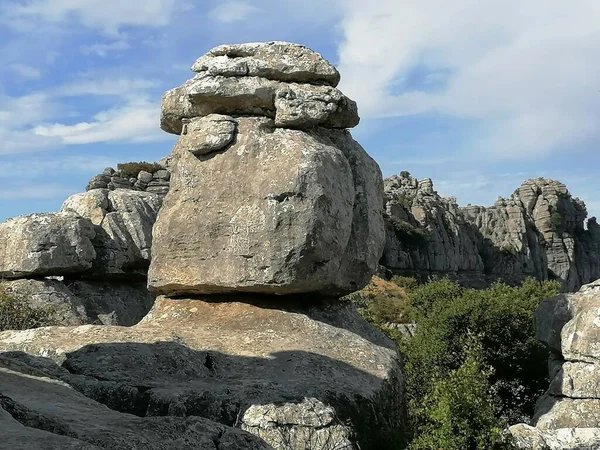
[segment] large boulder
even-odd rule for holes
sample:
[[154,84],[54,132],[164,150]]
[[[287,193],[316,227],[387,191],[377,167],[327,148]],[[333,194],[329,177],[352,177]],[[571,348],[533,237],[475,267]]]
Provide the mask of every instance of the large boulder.
[[42,358],[28,358],[23,362],[23,355],[0,354],[0,425],[2,442],[0,447],[13,450],[98,450],[102,449],[137,450],[267,450],[271,448],[261,440],[247,433],[198,417],[141,417],[112,410],[103,405],[80,394],[67,383],[60,380],[60,375],[66,375],[67,371]]
[[57,214],[34,214],[10,219],[0,224],[0,278],[42,277],[52,275],[60,276],[80,273],[89,270],[96,255],[92,242],[96,235],[93,224],[73,213],[59,213]]
[[381,175],[377,165],[346,131],[323,129],[304,131],[275,127],[272,119],[257,117],[230,117],[212,115],[190,121],[187,134],[181,136],[173,151],[177,162],[172,175],[171,187],[154,229],[153,257],[149,273],[149,285],[152,290],[167,295],[183,295],[241,291],[284,294],[307,292],[341,295],[363,288],[377,268],[384,236],[381,208]]
[[85,275],[100,278],[137,275],[144,278],[150,261],[152,240],[152,229],[163,199],[158,195],[152,193],[122,189],[110,191],[106,189],[95,189],[69,197],[64,203],[60,211],[75,213],[89,220],[96,225],[95,229],[96,233],[93,243],[97,256],[94,261],[91,272]]
[[403,384],[399,359],[395,345],[361,318],[349,302],[331,301],[307,305],[307,299],[290,299],[286,302],[262,297],[225,297],[216,302],[213,296],[192,300],[159,298],[150,313],[137,325],[131,328],[95,326],[65,328],[51,327],[41,329],[0,333],[0,352],[21,352],[25,361],[48,357],[63,367],[53,377],[115,410],[140,416],[198,416],[228,425],[237,425],[267,439],[276,448],[310,448],[306,442],[287,447],[280,444],[304,436],[308,442],[359,442],[362,450],[391,448],[404,427]]

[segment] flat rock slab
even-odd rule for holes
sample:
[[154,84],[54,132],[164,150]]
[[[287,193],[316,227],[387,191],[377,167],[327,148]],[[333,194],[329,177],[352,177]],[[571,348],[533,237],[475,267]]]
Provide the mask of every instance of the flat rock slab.
[[261,440],[247,433],[201,418],[152,417],[144,418],[112,410],[72,389],[69,385],[30,365],[0,354],[0,413],[1,437],[0,448],[7,449],[48,450],[71,449],[94,450],[98,449],[127,450],[239,450],[245,449],[266,450],[271,448]]
[[[350,419],[362,449],[391,448],[396,433],[403,428],[403,383],[398,356],[394,344],[364,321],[348,302],[334,302],[306,307],[306,299],[298,299],[297,308],[273,309],[281,303],[249,298],[243,303],[230,296],[217,303],[198,300],[171,300],[160,297],[144,320],[132,328],[93,326],[62,328],[53,327],[19,332],[0,332],[0,351],[22,352],[23,358],[40,357],[50,358],[62,366],[56,376],[76,389],[114,409],[142,416],[200,416],[228,425],[239,424],[258,435],[273,433],[275,427],[285,434],[315,430],[315,417],[323,419],[323,414],[315,414],[315,403],[305,399],[314,399],[320,410],[329,407],[332,418],[324,427],[337,437],[349,435],[347,430],[339,426]],[[256,408],[271,405],[301,405],[305,406],[290,406],[272,412],[273,417],[288,416],[294,411],[285,421],[293,427],[278,426],[276,421],[256,422]]]

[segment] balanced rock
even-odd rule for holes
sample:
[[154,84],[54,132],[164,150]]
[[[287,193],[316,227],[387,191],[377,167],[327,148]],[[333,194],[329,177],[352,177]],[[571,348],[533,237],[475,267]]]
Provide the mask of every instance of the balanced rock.
[[563,294],[544,301],[536,312],[536,331],[538,338],[547,344],[553,353],[549,364],[550,386],[548,390],[537,402],[533,419],[533,427],[522,425],[512,426],[510,430],[520,448],[537,450],[556,449],[591,449],[600,448],[600,322],[597,315],[600,310],[600,279],[599,281],[583,286],[577,294]]
[[[181,134],[173,152],[171,186],[154,229],[153,256],[149,272],[149,287],[155,292],[171,296],[240,292],[291,294],[311,292],[327,295],[343,295],[364,287],[377,268],[384,241],[382,211],[382,177],[378,166],[344,128],[354,126],[358,121],[355,104],[329,84],[336,85],[337,73],[321,56],[295,44],[269,43],[216,48],[194,65],[200,73],[181,87],[166,93],[163,102],[163,129]],[[232,69],[232,65],[249,69]]]
[[93,224],[73,213],[60,213],[56,214],[34,214],[10,219],[0,224],[0,278],[7,278],[40,277],[53,275],[58,276],[79,273],[89,270],[96,255],[92,242],[96,235]]

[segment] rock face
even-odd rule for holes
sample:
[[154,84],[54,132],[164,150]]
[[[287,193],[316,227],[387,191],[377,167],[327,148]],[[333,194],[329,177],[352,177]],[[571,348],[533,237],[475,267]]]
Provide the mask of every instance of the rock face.
[[151,173],[143,170],[138,173],[136,177],[129,178],[120,171],[110,167],[105,168],[103,172],[91,178],[86,188],[87,191],[92,191],[98,189],[108,189],[112,191],[117,189],[122,190],[131,190],[152,193],[164,198],[169,189],[170,172],[167,166],[163,161],[156,164],[160,168]]
[[562,183],[541,178],[525,181],[509,199],[498,199],[492,207],[469,206],[460,208],[454,198],[444,198],[438,195],[429,179],[418,181],[405,173],[385,179],[387,237],[382,263],[392,271],[425,275],[451,276],[468,285],[475,287],[484,287],[491,281],[500,279],[512,284],[521,282],[527,277],[534,277],[540,280],[554,279],[561,282],[565,291],[575,291],[582,285],[600,277],[600,229],[592,217],[588,222],[588,229],[583,229],[587,212],[582,201],[572,197]]
[[75,213],[89,220],[95,225],[95,236],[92,243],[95,249],[96,254],[90,276],[98,278],[125,276],[129,278],[135,275],[145,278],[150,261],[152,238],[152,229],[162,202],[162,198],[156,194],[120,189],[112,191],[105,189],[97,189],[71,196],[64,203],[60,211]]
[[318,442],[327,439],[343,442],[359,440],[362,449],[390,448],[397,432],[402,429],[402,376],[394,344],[363,320],[349,302],[321,301],[306,308],[307,299],[284,301],[262,297],[229,297],[220,302],[210,296],[192,300],[159,298],[145,319],[133,328],[88,326],[68,328],[51,327],[33,330],[0,333],[0,352],[28,352],[23,358],[48,357],[64,367],[56,377],[91,398],[115,410],[140,416],[199,416],[232,426],[240,420],[242,427],[267,440],[276,448],[309,448],[304,441],[293,447],[282,446],[281,442],[292,438]]
[[111,449],[134,450],[266,450],[271,448],[262,441],[247,433],[202,418],[158,417],[141,418],[134,415],[117,412],[79,393],[60,378],[69,372],[44,358],[31,358],[23,354],[14,355],[0,354],[0,428],[3,432],[0,447],[13,450],[90,450]]
[[36,214],[14,218],[0,224],[0,278],[20,278],[30,276],[66,275],[83,272],[90,269],[96,256],[92,241],[96,234],[92,224],[72,213],[62,213],[60,214]]
[[338,79],[337,71],[319,55],[301,46],[283,43],[217,47],[197,61],[194,67],[198,74],[182,86],[166,93],[163,99],[162,128],[181,135],[173,151],[174,165],[170,189],[154,229],[154,253],[149,273],[149,286],[153,291],[170,296],[241,292],[277,294],[316,293],[335,296],[355,291],[365,285],[376,270],[384,239],[382,212],[382,182],[378,166],[343,128],[358,124],[357,106],[334,87]]
[[511,427],[511,434],[515,437],[521,449],[591,449],[600,448],[600,338],[600,323],[598,319],[600,308],[600,280],[581,287],[577,294],[563,294],[544,301],[536,312],[536,332],[539,339],[548,345],[552,352],[549,365],[550,385],[548,392],[537,401],[533,422],[534,427],[519,425]]

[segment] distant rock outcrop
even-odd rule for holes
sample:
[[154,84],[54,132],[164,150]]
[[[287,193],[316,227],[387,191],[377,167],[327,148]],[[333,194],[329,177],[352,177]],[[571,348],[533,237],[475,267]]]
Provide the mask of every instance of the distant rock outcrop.
[[492,207],[467,206],[459,208],[455,199],[442,197],[437,194],[430,179],[419,181],[404,173],[385,180],[387,239],[381,263],[393,271],[414,273],[426,276],[450,276],[465,284],[475,287],[483,287],[493,280],[501,280],[512,284],[521,282],[527,277],[558,280],[566,291],[575,291],[582,285],[600,277],[600,228],[593,217],[584,230],[584,223],[587,213],[584,203],[570,195],[564,184],[556,181],[540,178],[525,181],[509,199],[499,198]]
[[136,177],[128,178],[118,170],[109,167],[105,168],[103,172],[91,178],[86,188],[87,191],[92,191],[96,189],[107,189],[112,191],[116,189],[120,189],[140,191],[151,193],[163,197],[166,195],[169,189],[170,172],[164,160],[157,164],[163,167],[153,173],[143,170],[138,173]]
[[600,352],[598,342],[600,342],[600,324],[598,318],[600,307],[600,280],[584,286],[576,294],[565,294],[543,301],[535,315],[537,337],[549,347],[552,353],[549,364],[550,388],[537,402],[532,426],[522,424],[511,427],[510,432],[515,438],[520,448],[531,450],[575,449],[600,449]]

